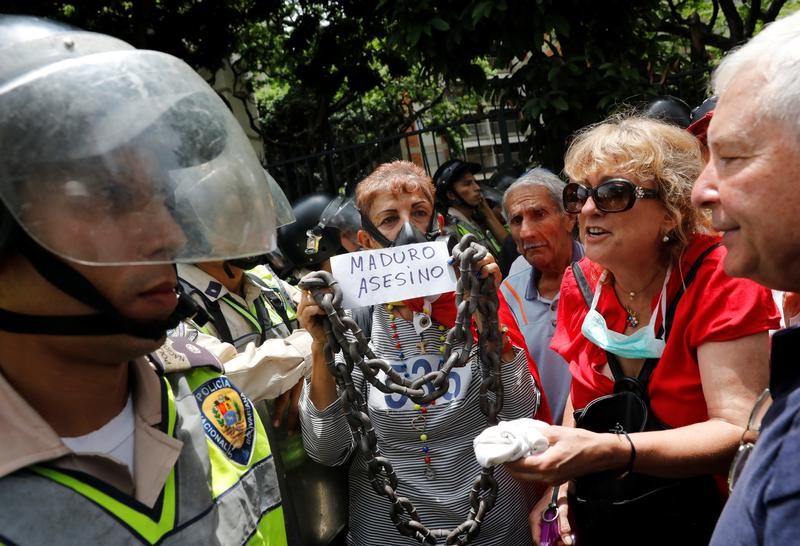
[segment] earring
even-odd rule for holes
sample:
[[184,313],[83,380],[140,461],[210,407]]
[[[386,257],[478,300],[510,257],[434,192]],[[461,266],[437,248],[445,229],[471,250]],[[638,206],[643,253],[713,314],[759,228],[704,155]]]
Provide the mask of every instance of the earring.
[[668,234],[665,234],[662,239],[662,242],[666,243],[670,242],[670,238]]

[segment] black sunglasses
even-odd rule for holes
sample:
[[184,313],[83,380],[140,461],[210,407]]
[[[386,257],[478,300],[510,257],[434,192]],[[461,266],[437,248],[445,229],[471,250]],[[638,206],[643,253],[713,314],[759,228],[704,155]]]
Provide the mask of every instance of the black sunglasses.
[[658,198],[658,191],[642,187],[622,178],[615,178],[606,181],[593,188],[589,186],[574,182],[568,183],[563,189],[563,203],[566,211],[570,213],[579,213],[587,200],[591,196],[597,209],[607,213],[622,212],[631,209],[637,199]]

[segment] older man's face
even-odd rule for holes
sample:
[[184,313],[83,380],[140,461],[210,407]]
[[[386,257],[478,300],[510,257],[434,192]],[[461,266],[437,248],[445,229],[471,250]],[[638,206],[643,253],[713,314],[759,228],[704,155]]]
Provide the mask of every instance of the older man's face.
[[800,136],[782,123],[764,117],[756,111],[758,92],[765,84],[764,78],[755,72],[745,72],[740,75],[721,96],[709,128],[710,161],[696,182],[692,196],[695,205],[711,207],[713,228],[722,232],[727,254],[724,264],[727,273],[734,276],[747,277],[773,288],[787,290],[800,290],[800,231],[797,226],[800,215]]
[[541,186],[513,189],[507,198],[509,224],[512,236],[521,255],[538,270],[545,273],[563,271],[572,254],[572,244],[571,231],[575,221],[569,215],[563,214],[553,201],[545,188]]

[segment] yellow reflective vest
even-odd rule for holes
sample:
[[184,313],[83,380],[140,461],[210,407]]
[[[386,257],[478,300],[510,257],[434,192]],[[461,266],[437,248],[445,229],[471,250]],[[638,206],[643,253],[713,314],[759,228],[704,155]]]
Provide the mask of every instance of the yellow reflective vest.
[[161,374],[162,400],[162,430],[185,443],[154,507],[146,506],[109,485],[81,472],[57,469],[44,463],[31,466],[0,479],[0,543],[23,545],[73,545],[77,544],[130,545],[242,545],[283,546],[287,544],[281,501],[274,461],[264,428],[250,401],[214,365]]

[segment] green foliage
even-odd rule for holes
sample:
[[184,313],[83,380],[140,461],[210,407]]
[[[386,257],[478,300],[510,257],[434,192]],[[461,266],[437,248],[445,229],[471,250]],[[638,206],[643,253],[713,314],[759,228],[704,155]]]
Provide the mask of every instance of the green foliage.
[[[457,82],[488,97],[496,103],[519,108],[522,127],[531,130],[527,151],[529,161],[558,169],[570,134],[586,125],[600,120],[615,110],[645,103],[658,94],[674,94],[695,105],[705,97],[708,72],[719,55],[752,35],[763,23],[774,19],[786,0],[740,3],[733,0],[656,0],[585,2],[577,0],[438,1],[386,0],[377,7],[391,23],[387,43],[396,48],[412,43],[408,58],[449,82]],[[499,73],[490,78],[476,68],[476,59],[493,59],[495,69],[509,68],[510,76]],[[427,31],[429,22],[439,18],[447,24],[447,31]]]
[[[292,156],[312,154],[338,145],[365,141],[397,133],[409,127],[420,117],[427,124],[439,124],[463,113],[475,112],[482,101],[474,90],[448,84],[437,73],[409,60],[408,50],[424,36],[428,39],[434,34],[448,31],[450,23],[435,15],[410,27],[400,48],[388,43],[388,30],[392,25],[378,9],[361,2],[343,0],[289,3],[270,15],[259,29],[272,40],[249,38],[242,51],[243,58],[253,71],[263,75],[256,82],[256,95],[266,142],[267,159],[271,162]],[[485,79],[490,66],[484,58],[475,60],[481,79]]]
[[238,50],[240,32],[254,21],[258,21],[282,3],[278,0],[230,0],[224,1],[160,0],[111,1],[107,0],[75,0],[64,2],[52,0],[37,2],[26,0],[3,0],[4,13],[30,14],[62,21],[83,29],[109,34],[120,38],[137,47],[164,51],[181,58],[194,67],[202,67],[214,71],[221,66],[225,58]]
[[568,137],[578,128],[600,120],[615,110],[644,102],[658,94],[674,94],[695,105],[705,96],[708,71],[722,53],[743,41],[779,14],[798,9],[800,0],[609,0],[588,2],[580,0],[316,0],[162,0],[122,1],[96,0],[50,1],[5,0],[4,11],[40,15],[119,37],[139,47],[168,51],[195,66],[213,70],[231,55],[253,87],[259,107],[268,160],[310,154],[344,144],[397,133],[419,117],[430,126],[481,109],[489,102],[519,111],[521,128],[530,130],[524,161],[559,169]]

